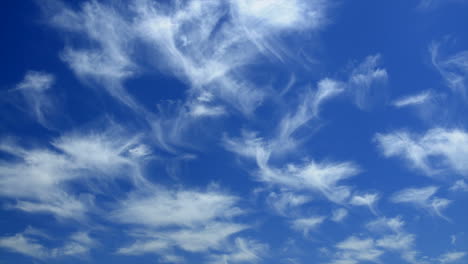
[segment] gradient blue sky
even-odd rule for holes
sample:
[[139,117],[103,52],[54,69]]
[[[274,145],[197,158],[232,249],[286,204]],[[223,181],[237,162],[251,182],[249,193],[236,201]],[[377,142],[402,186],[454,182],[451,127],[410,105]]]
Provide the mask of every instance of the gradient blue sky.
[[0,263],[185,263],[232,264],[236,263],[333,264],[383,263],[460,264],[468,262],[468,79],[468,1],[460,0],[335,1],[331,0],[201,0],[16,1],[3,1],[1,10],[0,74]]

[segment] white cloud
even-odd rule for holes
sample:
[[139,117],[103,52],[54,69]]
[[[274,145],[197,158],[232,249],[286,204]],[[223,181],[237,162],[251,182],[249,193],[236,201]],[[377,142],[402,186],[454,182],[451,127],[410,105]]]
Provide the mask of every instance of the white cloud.
[[292,226],[293,230],[302,231],[305,237],[306,236],[310,233],[309,232],[317,228],[318,228],[318,226],[324,222],[325,218],[326,217],[318,216],[312,216],[314,217],[300,218],[296,219],[292,221]]
[[[182,3],[163,3],[148,1],[135,1],[128,5],[104,4],[93,1],[84,3],[81,10],[75,11],[62,4],[50,1],[43,5],[52,25],[68,33],[72,32],[88,40],[89,45],[82,47],[67,46],[62,57],[80,78],[97,80],[104,85],[110,94],[135,109],[141,110],[124,89],[122,81],[134,75],[141,68],[152,64],[188,83],[193,91],[212,93],[216,98],[243,113],[250,115],[262,101],[266,94],[258,85],[253,85],[245,71],[254,59],[261,57],[283,60],[286,55],[292,55],[287,46],[282,43],[280,36],[292,32],[299,32],[305,29],[314,30],[325,24],[327,2],[322,0],[310,1],[296,0],[292,1],[276,0],[267,0],[257,1],[253,4],[243,0],[221,1],[192,0]],[[145,56],[141,57],[136,52],[136,46],[145,49]]]
[[336,245],[337,249],[333,255],[330,263],[334,264],[351,263],[356,264],[366,262],[372,262],[381,263],[380,256],[388,252],[398,253],[402,259],[410,263],[427,263],[418,259],[418,252],[414,250],[415,235],[405,232],[403,228],[404,222],[400,216],[392,218],[380,217],[366,224],[366,227],[371,231],[375,238],[371,237],[363,238],[356,236],[351,236]]
[[429,199],[437,192],[438,188],[439,187],[431,186],[427,186],[429,187],[417,188],[408,188],[401,191],[393,195],[391,199],[394,202],[400,203],[404,202],[409,203],[413,203],[417,204],[422,205],[426,204]]
[[468,184],[463,180],[457,180],[449,189],[452,191],[461,191],[468,192]]
[[410,248],[412,248],[414,241],[414,235],[410,234],[395,234],[393,235],[387,235],[381,238],[376,241],[376,245],[383,248],[391,250],[406,250]]
[[96,245],[97,242],[93,239],[89,237],[88,233],[82,232],[74,233],[67,239],[62,247],[54,248],[48,248],[42,245],[40,240],[35,237],[42,237],[40,238],[51,239],[48,235],[41,232],[38,236],[37,230],[29,228],[23,232],[10,236],[6,236],[0,237],[0,247],[10,251],[18,253],[39,259],[47,259],[68,256],[87,254],[91,248]]
[[468,254],[465,252],[450,252],[443,254],[439,259],[440,262],[445,264],[446,263],[452,263],[456,262],[461,259],[465,257]]
[[175,190],[171,191],[161,187],[156,187],[142,194],[134,194],[120,204],[118,209],[111,213],[111,218],[123,223],[138,224],[153,227],[176,226],[198,226],[210,221],[228,219],[243,213],[241,209],[235,206],[239,199],[234,196],[226,194],[216,190],[199,191],[181,190]]
[[433,42],[429,49],[431,56],[432,62],[434,66],[439,72],[444,79],[448,87],[466,98],[467,94],[468,72],[468,50],[461,51],[455,54],[446,56],[440,54],[440,43]]
[[[322,1],[310,1],[310,3],[298,0],[289,1],[281,0],[261,0],[254,3],[244,0],[236,0],[232,1],[237,18],[246,28],[250,25],[256,25],[255,32],[250,32],[249,35],[259,34],[258,29],[265,31],[275,27],[280,30],[287,29],[297,30],[305,27],[316,27],[321,25],[325,19],[322,14],[324,5]],[[252,30],[251,28],[247,28],[244,30]]]
[[137,241],[130,245],[126,247],[122,247],[117,250],[117,254],[128,255],[140,255],[150,253],[157,254],[161,252],[162,251],[163,252],[169,248],[170,244],[165,240],[139,240],[141,241]]
[[402,229],[405,224],[405,223],[400,216],[392,218],[382,217],[377,219],[366,224],[366,226],[369,230],[377,232],[382,232],[391,231],[397,233],[401,233]]
[[239,198],[222,192],[215,186],[203,191],[187,190],[181,189],[171,190],[158,186],[153,186],[130,196],[119,204],[117,209],[111,212],[110,219],[123,223],[131,224],[135,232],[130,234],[137,239],[132,244],[118,249],[117,254],[138,255],[152,253],[162,256],[171,255],[174,248],[178,248],[185,251],[198,253],[225,249],[231,236],[250,227],[248,225],[235,223],[233,218],[245,212],[237,206]]
[[398,156],[407,160],[411,166],[422,171],[428,175],[437,175],[448,171],[452,171],[462,175],[468,175],[468,164],[465,157],[468,156],[468,132],[458,129],[451,129],[436,128],[428,131],[424,134],[413,134],[406,132],[395,132],[387,134],[376,134],[376,141],[386,157],[391,157]]
[[269,140],[262,139],[252,132],[244,132],[243,137],[238,139],[224,138],[224,144],[227,149],[241,156],[254,160],[258,168],[254,174],[258,180],[267,184],[280,187],[292,191],[312,191],[320,193],[332,202],[338,203],[342,203],[350,196],[351,191],[350,187],[338,184],[343,180],[353,176],[359,172],[359,168],[351,162],[344,162],[340,163],[308,161],[298,164],[288,163],[281,167],[274,167],[269,164],[272,155],[281,156],[297,147],[295,142],[294,133],[310,121],[317,118],[322,104],[331,98],[335,97],[344,90],[341,83],[328,79],[324,79],[319,82],[316,92],[309,91],[302,99],[296,110],[290,114],[286,114],[282,119],[277,128],[278,133]]
[[426,262],[419,258],[419,252],[415,250],[415,242],[416,236],[405,231],[404,228],[405,223],[401,216],[391,218],[385,217],[381,217],[366,224],[366,227],[375,234],[379,236],[375,241],[376,246],[386,251],[399,253],[401,258],[407,262],[415,264],[426,263]]
[[363,262],[367,261],[374,262],[378,262],[380,256],[385,252],[376,248],[374,240],[370,238],[366,238],[362,239],[355,236],[351,236],[336,245],[337,251],[335,254],[334,259],[329,264],[354,264]]
[[[93,200],[81,200],[74,197],[63,192],[60,193],[50,194],[46,197],[40,197],[38,202],[21,201],[17,201],[17,203],[9,207],[12,209],[16,209],[21,210],[25,212],[32,213],[44,213],[51,214],[58,218],[63,219],[68,219],[72,218],[79,219],[83,219],[86,213],[92,205]],[[45,190],[37,190],[40,192]]]
[[45,231],[29,226],[23,231],[23,233],[24,235],[32,237],[35,237],[47,239],[49,240],[52,239]]
[[388,79],[387,71],[383,68],[378,68],[381,58],[380,54],[376,54],[365,58],[363,62],[360,64],[352,71],[348,80],[347,86],[354,98],[355,103],[360,109],[365,109],[377,102],[382,100],[382,95],[385,93],[380,89],[382,85],[385,85]]
[[115,7],[106,6],[95,1],[84,2],[81,10],[75,11],[58,1],[47,1],[41,4],[51,25],[68,33],[74,33],[73,37],[81,36],[85,36],[87,40],[88,46],[71,45],[67,45],[61,56],[79,78],[85,81],[96,81],[103,86],[111,95],[134,109],[140,108],[122,86],[122,81],[134,75],[138,68],[131,58],[132,52],[132,42],[134,39],[134,31],[129,22],[121,16]]
[[190,114],[193,116],[197,117],[206,116],[210,117],[224,115],[225,113],[225,111],[223,107],[219,106],[214,106],[212,107],[201,104],[196,104],[195,106],[194,104],[190,110]]
[[51,74],[46,73],[44,72],[30,71],[25,74],[23,81],[18,84],[16,88],[20,90],[24,90],[23,92],[27,93],[28,92],[43,92],[51,88],[55,81],[55,77]]
[[276,133],[271,139],[267,140],[257,137],[256,133],[248,132],[243,132],[243,139],[233,139],[225,138],[224,142],[227,149],[242,156],[259,160],[259,159],[270,158],[269,155],[282,155],[291,151],[297,147],[294,134],[308,123],[319,118],[320,108],[326,102],[344,92],[343,84],[337,81],[330,79],[323,79],[318,82],[316,91],[309,90],[301,97],[297,107],[293,110],[283,116],[279,122],[279,124],[275,129]]
[[232,235],[237,233],[249,227],[245,225],[232,223],[214,222],[215,223],[207,224],[203,228],[183,229],[177,231],[165,233],[163,231],[162,234],[166,236],[181,248],[187,251],[194,252],[199,252],[206,251],[209,249],[221,249],[224,241]]
[[[265,94],[257,85],[253,85],[244,71],[259,54],[269,57],[273,54],[278,55],[285,49],[275,37],[285,31],[298,31],[306,28],[314,29],[323,24],[326,3],[322,1],[270,1],[255,3],[274,13],[281,13],[282,18],[261,15],[265,11],[253,8],[245,9],[245,1],[229,1],[225,2],[192,0],[185,3],[174,3],[164,4],[147,1],[137,1],[131,4],[127,11],[116,6],[92,2],[83,4],[81,10],[76,11],[59,4],[46,5],[52,24],[67,31],[75,32],[90,39],[91,45],[83,49],[68,47],[62,55],[80,77],[99,79],[111,94],[135,109],[142,110],[124,90],[122,80],[134,74],[137,63],[131,60],[135,45],[144,45],[149,55],[154,53],[150,63],[156,63],[159,69],[168,70],[174,75],[187,82],[191,87],[189,97],[182,107],[188,107],[189,111],[178,111],[172,116],[149,118],[157,140],[164,149],[172,153],[176,152],[174,145],[183,141],[182,134],[188,131],[190,120],[202,117],[215,117],[223,115],[230,110],[218,103],[226,103],[231,107],[245,114],[251,114],[262,101]],[[212,104],[204,102],[192,102],[192,96],[196,98],[209,93]],[[172,133],[162,133],[167,130],[172,130]],[[229,17],[225,16],[227,11],[231,13]]]
[[420,105],[425,103],[432,98],[433,94],[429,91],[423,91],[423,92],[413,95],[403,97],[396,100],[392,103],[394,107],[400,108],[409,106]]
[[87,254],[90,250],[98,245],[96,240],[89,236],[89,233],[85,232],[76,232],[71,235],[66,242],[63,247],[59,248],[52,249],[51,253],[53,257],[77,255]]
[[34,148],[25,148],[11,141],[5,140],[0,143],[0,150],[13,156],[13,160],[0,162],[0,195],[16,200],[15,204],[9,205],[9,207],[32,213],[49,213],[59,218],[68,218],[83,219],[86,213],[93,205],[93,193],[85,192],[76,194],[70,191],[69,184],[76,182],[85,182],[91,186],[93,180],[101,181],[109,181],[119,177],[126,179],[133,183],[138,184],[145,181],[140,174],[139,164],[138,160],[131,156],[128,151],[138,144],[139,137],[130,137],[118,127],[111,127],[107,131],[96,133],[73,133],[65,134],[51,142],[52,147]]
[[248,226],[240,224],[225,222],[209,221],[200,226],[192,227],[184,227],[174,230],[162,230],[158,231],[150,229],[145,229],[141,234],[137,234],[136,239],[131,245],[119,248],[116,253],[128,255],[140,255],[150,253],[164,255],[175,247],[190,252],[207,252],[211,250],[219,250],[223,249],[229,238],[233,235],[248,228]]
[[352,236],[337,244],[336,247],[340,249],[353,250],[359,251],[362,250],[369,249],[373,247],[374,241],[371,239],[361,239],[357,237],[353,236]]
[[347,210],[343,208],[338,208],[340,209],[333,210],[331,218],[332,221],[336,222],[340,222],[344,220],[348,215],[348,211]]
[[49,124],[47,117],[53,113],[54,109],[54,105],[50,95],[48,94],[48,90],[52,87],[55,81],[55,77],[51,74],[43,72],[32,71],[28,71],[25,75],[23,80],[20,83],[16,85],[15,91],[20,91],[25,101],[26,106],[30,112],[37,122],[48,128]]
[[253,240],[240,238],[236,238],[234,246],[230,246],[228,252],[221,254],[211,256],[209,263],[215,264],[236,263],[255,263],[260,262],[262,258],[266,253],[268,249],[266,245]]
[[375,205],[379,199],[379,194],[375,193],[364,193],[366,194],[359,195],[355,195],[351,198],[350,203],[351,205],[358,206],[366,206],[370,209],[372,213],[376,214],[376,210]]
[[455,245],[457,240],[457,236],[456,235],[452,235],[450,236],[451,244],[454,245]]
[[290,214],[292,210],[305,204],[311,201],[313,199],[309,196],[305,195],[297,194],[293,192],[272,192],[268,195],[267,202],[275,211],[284,216],[286,216]]
[[310,121],[319,117],[320,108],[324,103],[340,94],[344,91],[342,83],[331,79],[323,79],[317,83],[317,90],[314,92],[308,91],[303,97],[295,112],[285,115],[279,123],[277,136],[269,143],[273,153],[280,151],[285,151],[289,149],[293,149],[295,146],[295,142],[293,138],[293,134]]
[[[157,63],[158,67],[168,70],[173,74],[190,84],[193,88],[209,92],[232,107],[245,114],[250,114],[262,101],[265,94],[261,89],[253,86],[243,71],[253,59],[258,57],[259,53],[278,55],[281,48],[277,47],[278,43],[274,43],[269,40],[271,36],[280,33],[286,25],[292,30],[301,20],[307,24],[315,23],[316,18],[305,20],[303,10],[295,7],[299,6],[316,8],[316,13],[323,12],[318,4],[299,1],[292,3],[288,2],[288,9],[281,9],[282,1],[263,1],[271,11],[278,10],[286,17],[298,17],[287,22],[283,19],[264,19],[259,17],[260,13],[256,12],[251,8],[245,10],[243,1],[231,1],[227,4],[217,1],[202,1],[194,0],[173,8],[165,8],[160,5],[155,5],[142,1],[140,5],[135,6],[137,13],[135,27],[138,37],[150,44],[159,61]],[[230,19],[225,18],[226,6],[233,13]],[[293,10],[302,10],[298,14]]]
[[176,155],[184,155],[183,151],[198,149],[195,139],[210,133],[213,131],[207,127],[207,123],[200,122],[205,121],[214,122],[218,118],[225,116],[229,113],[227,108],[222,105],[218,104],[211,93],[201,92],[184,101],[180,100],[171,100],[163,101],[157,104],[157,114],[147,112],[145,115],[146,120],[149,124],[152,130],[151,135],[157,146],[164,151]]
[[17,235],[0,237],[0,247],[1,247],[10,251],[16,252],[25,255],[41,259],[48,257],[48,252],[46,248],[37,242],[33,239],[23,235],[24,234],[15,234]]
[[439,216],[445,218],[441,211],[449,205],[452,201],[448,200],[448,199],[436,197],[434,196],[438,189],[438,187],[432,186],[426,186],[428,187],[416,188],[410,188],[404,189],[392,195],[391,201],[395,203],[407,203],[412,204],[420,208],[426,209],[426,210]]
[[359,170],[352,163],[318,163],[311,161],[301,165],[288,164],[286,168],[280,169],[272,168],[263,163],[260,163],[260,169],[258,173],[259,180],[266,183],[277,185],[294,190],[308,190],[320,193],[333,202],[340,203],[344,202],[349,197],[351,192],[350,187],[344,185],[340,185],[339,182],[358,173]]

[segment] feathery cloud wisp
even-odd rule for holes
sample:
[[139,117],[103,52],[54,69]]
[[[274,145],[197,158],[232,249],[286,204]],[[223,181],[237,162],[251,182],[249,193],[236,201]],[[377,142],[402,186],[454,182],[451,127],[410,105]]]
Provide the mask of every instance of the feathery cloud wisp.
[[391,201],[395,203],[407,203],[412,204],[418,207],[422,208],[443,218],[446,217],[442,214],[442,210],[448,206],[452,201],[447,199],[434,196],[439,187],[431,186],[420,188],[410,188],[404,189],[396,193],[391,197]]
[[465,159],[468,155],[468,132],[458,129],[449,129],[438,128],[432,129],[421,135],[405,132],[395,132],[387,134],[377,134],[375,138],[385,157],[401,157],[408,161],[411,166],[421,171],[430,176],[439,174],[447,171],[451,171],[465,176],[468,175],[468,164]]

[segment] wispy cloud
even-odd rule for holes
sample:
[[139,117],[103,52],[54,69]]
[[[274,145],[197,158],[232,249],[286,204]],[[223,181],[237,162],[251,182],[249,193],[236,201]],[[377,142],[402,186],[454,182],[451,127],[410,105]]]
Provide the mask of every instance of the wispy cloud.
[[155,187],[142,194],[133,194],[128,199],[124,200],[117,210],[112,213],[112,218],[120,222],[134,224],[138,224],[153,227],[176,226],[197,226],[210,221],[228,219],[234,216],[241,214],[242,210],[235,206],[239,198],[231,195],[225,194],[219,191],[213,190],[204,192],[184,190],[176,190],[172,191],[159,187]]
[[387,249],[392,250],[405,250],[412,247],[414,242],[414,235],[410,234],[398,234],[394,235],[388,235],[381,238],[376,241],[377,246]]
[[230,246],[228,250],[223,254],[215,254],[209,257],[209,263],[215,264],[220,263],[256,263],[261,261],[264,255],[268,253],[268,246],[257,241],[249,239],[237,238],[235,241],[234,245]]
[[55,77],[51,74],[43,72],[33,71],[28,71],[25,75],[23,80],[19,83],[18,83],[13,91],[20,92],[24,99],[26,110],[33,116],[37,122],[46,127],[51,126],[48,117],[53,114],[55,107],[51,94],[48,92],[55,83]]
[[331,220],[335,222],[340,222],[344,220],[348,215],[348,210],[347,210],[343,208],[341,208],[334,210],[332,213]]
[[400,233],[404,227],[405,223],[402,218],[402,217],[398,216],[398,217],[391,218],[385,217],[381,217],[366,224],[366,227],[370,230],[374,232],[384,233],[388,231],[391,231],[396,233]]
[[299,194],[292,192],[282,191],[284,192],[272,192],[268,195],[267,200],[268,204],[279,214],[285,216],[291,215],[295,208],[299,207],[311,201],[312,199],[311,197],[303,194]]
[[461,191],[468,192],[468,184],[463,180],[457,180],[449,189],[452,191]]
[[305,94],[300,103],[295,111],[284,116],[280,122],[277,136],[273,139],[269,145],[273,153],[277,152],[286,151],[289,149],[294,149],[295,145],[293,134],[309,122],[319,117],[320,109],[326,102],[339,95],[344,91],[343,83],[327,78],[319,81],[315,92],[309,91]]
[[399,157],[403,158],[413,167],[421,171],[430,176],[440,174],[447,171],[452,171],[462,175],[468,175],[468,165],[465,161],[465,158],[468,154],[468,134],[465,130],[455,129],[434,128],[423,134],[415,134],[407,132],[395,132],[388,134],[377,134],[375,138],[385,157]]
[[432,98],[433,94],[429,91],[423,91],[423,92],[413,95],[403,97],[396,100],[392,103],[394,107],[401,108],[411,106],[420,105],[425,103]]
[[405,223],[400,215],[392,218],[386,217],[379,217],[367,223],[365,226],[369,232],[367,236],[361,232],[359,236],[353,235],[336,244],[333,250],[325,248],[325,252],[332,259],[328,263],[339,264],[346,263],[376,262],[377,263],[381,262],[381,257],[385,254],[398,254],[404,260],[409,263],[427,263],[419,258],[419,253],[415,248],[416,235],[406,232],[404,227]]
[[343,185],[339,185],[340,181],[355,175],[359,172],[359,168],[351,162],[334,163],[332,162],[318,162],[311,160],[300,164],[288,163],[281,167],[272,166],[268,163],[273,155],[282,155],[297,147],[294,133],[308,122],[317,118],[322,104],[341,93],[343,90],[341,83],[328,79],[319,81],[317,90],[314,92],[309,92],[304,98],[303,102],[298,106],[296,110],[282,118],[277,128],[278,134],[269,140],[261,139],[254,133],[244,133],[243,137],[235,139],[229,138],[225,138],[224,143],[227,149],[241,156],[252,159],[256,162],[258,169],[254,174],[258,180],[267,184],[279,186],[297,191],[306,190],[322,193],[325,197],[334,202],[340,203],[347,199],[351,192],[349,188]]
[[[55,248],[49,248],[44,246],[41,242],[36,233],[30,233],[31,229],[28,229],[23,232],[10,236],[6,236],[0,237],[0,247],[10,251],[15,252],[35,258],[40,259],[47,259],[68,256],[73,256],[86,254],[98,243],[87,234],[89,233],[79,232],[73,234],[64,241],[66,241],[63,246]],[[38,236],[44,238],[44,235]]]
[[344,185],[340,185],[340,181],[355,175],[359,172],[358,168],[354,165],[350,163],[317,163],[313,161],[301,165],[288,164],[285,168],[281,169],[270,168],[267,164],[261,164],[261,169],[258,174],[259,180],[266,183],[282,186],[294,190],[308,190],[320,193],[331,201],[338,203],[344,202],[349,196],[351,192],[349,187]]
[[[78,12],[61,4],[50,1],[43,7],[50,16],[50,23],[66,32],[73,32],[84,38],[91,40],[91,45],[78,48],[69,46],[65,50],[62,57],[80,78],[92,78],[101,82],[112,95],[127,104],[135,108],[135,103],[124,89],[122,81],[138,72],[140,68],[155,64],[158,68],[178,77],[190,85],[194,93],[207,91],[214,94],[218,99],[245,114],[251,113],[263,100],[265,93],[255,86],[243,71],[255,58],[273,58],[282,61],[290,54],[287,47],[281,43],[279,36],[286,33],[317,29],[326,23],[327,1],[305,1],[299,0],[289,1],[277,0],[263,1],[253,4],[243,0],[229,1],[207,1],[194,0],[183,3],[160,3],[148,1],[136,1],[124,8],[96,2],[86,2]],[[154,60],[136,59],[136,46],[143,46]]]
[[197,253],[206,253],[215,250],[222,250],[230,237],[248,227],[244,225],[226,222],[209,222],[201,226],[190,228],[184,228],[171,231],[153,231],[146,229],[140,234],[134,234],[136,240],[128,246],[121,247],[117,251],[118,254],[131,255],[139,255],[151,253],[161,255],[171,252],[174,248],[178,248],[188,252]]
[[444,218],[447,218],[442,214],[442,210],[448,206],[452,201],[447,199],[434,196],[438,189],[438,187],[432,186],[417,188],[410,188],[404,189],[396,193],[391,197],[391,201],[395,203],[408,203],[418,207],[429,211],[429,212]]
[[449,252],[442,255],[439,259],[440,263],[444,263],[442,264],[448,263],[452,263],[456,262],[461,259],[465,257],[468,254],[465,252],[459,252],[453,251],[455,252]]
[[388,75],[386,69],[379,67],[381,56],[379,53],[365,58],[355,69],[353,69],[349,77],[347,84],[349,91],[353,97],[356,105],[362,109],[367,109],[371,106],[385,99],[385,91],[381,90],[388,80]]
[[[330,9],[343,5],[333,0],[186,0],[155,1],[85,0],[78,4],[57,0],[37,1],[43,10],[45,20],[65,38],[59,57],[82,84],[105,91],[103,114],[117,117],[122,125],[90,123],[91,129],[78,128],[68,131],[23,131],[27,126],[0,129],[20,137],[0,139],[0,204],[14,219],[34,215],[34,221],[58,220],[59,226],[46,225],[47,231],[29,227],[20,233],[0,234],[0,249],[19,253],[41,262],[68,256],[89,257],[95,249],[104,246],[98,258],[110,254],[122,259],[152,259],[159,263],[205,263],[216,264],[281,262],[297,264],[304,259],[316,263],[327,255],[330,264],[382,263],[396,256],[411,264],[463,262],[466,252],[441,250],[444,255],[424,256],[416,249],[417,235],[406,230],[404,216],[384,217],[385,210],[407,212],[404,203],[444,218],[444,209],[460,204],[442,197],[437,186],[408,188],[403,180],[395,185],[403,188],[390,196],[390,206],[381,199],[388,189],[374,189],[382,180],[371,176],[385,166],[374,166],[361,142],[371,127],[366,119],[361,119],[363,126],[354,128],[356,113],[360,118],[377,117],[384,123],[387,112],[361,113],[378,105],[387,105],[386,90],[390,78],[380,53],[367,53],[341,72],[333,72],[350,51],[346,49],[329,53],[329,46],[314,42],[315,34],[334,19]],[[385,157],[400,157],[416,170],[429,176],[468,176],[468,132],[461,128],[445,128],[439,123],[437,128],[420,133],[401,131],[376,134],[375,139]],[[27,109],[40,124],[47,127],[56,106],[50,93],[58,75],[30,71],[12,91],[22,94]],[[467,93],[467,50],[446,56],[441,44],[435,42],[430,48],[432,63],[445,82],[457,95]],[[428,90],[398,98],[389,104],[397,108],[418,106],[427,115],[437,112],[439,106],[425,108],[444,96]],[[308,65],[310,51],[326,49],[324,58],[333,60]],[[338,25],[323,40],[340,42],[334,35],[358,28],[351,24],[349,28]],[[68,117],[79,125],[92,113],[87,109],[79,109]],[[326,113],[338,97],[354,103],[356,109],[348,112],[349,104]],[[446,191],[467,191],[465,180],[454,179]],[[187,170],[174,177],[174,163],[187,165]],[[337,117],[344,123],[327,126],[327,116]],[[222,173],[218,182],[206,185],[215,176],[208,173]],[[236,163],[225,157],[227,151],[237,155]],[[431,7],[441,0],[418,0]],[[462,233],[447,229],[463,242]],[[462,197],[463,193],[448,193],[454,197]],[[230,191],[222,188],[220,184],[229,184]],[[38,142],[30,143],[29,136],[37,138]],[[392,56],[392,49],[385,49],[385,54]],[[61,234],[71,227],[74,233]],[[91,95],[88,103],[97,102]]]
[[380,195],[376,193],[366,193],[361,195],[357,194],[352,197],[350,201],[350,204],[356,206],[364,206],[368,207],[371,212],[375,214],[377,214],[376,209],[376,204],[378,201],[380,197]]
[[461,51],[452,55],[441,55],[441,43],[433,42],[429,49],[433,65],[439,72],[445,81],[448,87],[459,94],[466,97],[467,96],[468,72],[468,50]]
[[46,1],[40,4],[51,25],[68,33],[73,33],[75,38],[85,36],[89,41],[89,46],[85,45],[78,46],[68,45],[64,50],[61,57],[81,80],[97,82],[101,85],[113,96],[122,102],[133,108],[139,108],[134,101],[128,94],[123,86],[123,81],[136,73],[137,67],[131,57],[132,54],[131,43],[134,37],[130,22],[120,16],[116,9],[93,1],[83,3],[81,10],[75,11],[59,1]]
[[360,238],[355,236],[351,236],[346,239],[340,243],[336,244],[336,252],[333,260],[328,263],[333,264],[355,264],[368,261],[371,262],[378,262],[380,257],[384,252],[376,247],[375,242],[372,238]]
[[303,232],[304,236],[308,236],[310,231],[314,230],[314,229],[318,228],[318,226],[324,222],[325,218],[326,217],[318,216],[314,216],[310,217],[304,218],[299,218],[292,221],[292,228],[295,230]]
[[48,252],[46,248],[40,244],[35,241],[35,240],[21,234],[17,234],[12,236],[5,236],[0,238],[0,246],[8,250],[30,256],[36,258],[45,258],[48,256]]
[[237,205],[239,198],[223,192],[215,187],[210,187],[207,191],[184,190],[170,190],[160,186],[154,186],[150,188],[146,187],[139,193],[134,194],[120,204],[111,214],[110,218],[115,221],[132,225],[130,235],[136,239],[130,245],[119,248],[117,253],[128,255],[138,255],[151,253],[163,256],[171,253],[176,248],[195,253],[208,252],[215,250],[225,250],[230,241],[230,237],[239,232],[248,228],[248,225],[236,223],[233,218],[245,213]]
[[145,181],[140,174],[138,161],[138,157],[129,151],[139,145],[138,137],[130,137],[119,128],[115,127],[100,133],[85,133],[71,132],[53,140],[49,146],[40,148],[28,148],[20,145],[11,140],[1,142],[0,151],[8,154],[15,158],[0,163],[0,184],[1,188],[0,195],[17,201],[8,207],[32,213],[49,213],[59,218],[64,219],[68,218],[83,219],[86,213],[93,205],[94,192],[87,192],[78,195],[70,191],[69,187],[71,183],[82,182],[92,185],[93,181],[101,182],[111,180],[117,177],[125,178],[130,182],[137,183]]

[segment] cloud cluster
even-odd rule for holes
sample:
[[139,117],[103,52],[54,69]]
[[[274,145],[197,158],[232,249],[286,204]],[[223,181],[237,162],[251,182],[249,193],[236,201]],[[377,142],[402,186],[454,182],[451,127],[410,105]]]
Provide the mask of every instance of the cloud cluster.
[[296,131],[312,120],[318,118],[320,107],[323,103],[343,91],[338,83],[332,80],[326,79],[319,82],[317,90],[308,94],[304,98],[303,102],[298,106],[297,110],[290,114],[286,114],[281,120],[278,126],[276,136],[269,140],[265,140],[256,136],[255,133],[244,133],[243,138],[226,138],[224,143],[227,149],[239,155],[254,160],[258,168],[254,174],[257,180],[267,184],[284,188],[296,191],[302,191],[306,190],[320,193],[329,200],[338,203],[342,203],[347,199],[351,192],[349,188],[338,183],[341,181],[355,175],[359,172],[358,167],[352,163],[348,162],[341,163],[308,161],[301,164],[287,163],[282,167],[278,167],[270,165],[271,158],[276,155],[280,156],[298,147],[294,135]]
[[426,263],[417,258],[419,253],[414,249],[415,239],[415,235],[409,233],[404,230],[405,223],[401,217],[388,218],[386,217],[380,217],[367,223],[366,228],[372,233],[366,237],[353,235],[340,242],[335,245],[335,250],[331,264],[352,264],[366,262],[373,262],[378,263],[382,261],[381,258],[384,254],[392,253],[396,253],[404,260],[409,263]]
[[[45,2],[43,9],[51,16],[50,23],[66,32],[72,32],[90,40],[90,45],[83,47],[67,47],[61,56],[79,77],[96,79],[103,84],[110,94],[133,108],[139,108],[123,87],[122,81],[134,75],[150,65],[154,65],[188,83],[192,88],[192,94],[212,93],[216,98],[245,114],[251,113],[262,101],[265,94],[259,87],[255,87],[245,72],[245,68],[260,56],[282,60],[289,53],[281,41],[282,35],[307,29],[314,30],[326,23],[325,14],[328,2],[322,0],[306,1],[299,0],[289,1],[278,0],[258,1],[253,5],[245,0],[227,1],[193,0],[182,3],[164,3],[145,1],[133,1],[124,8],[107,4],[103,4],[93,1],[84,3],[80,11],[76,11],[54,1]],[[145,49],[151,60],[145,60],[135,53],[137,47]],[[196,113],[205,112],[200,106]]]
[[[333,264],[381,263],[387,254],[395,254],[408,263],[456,263],[467,255],[462,251],[449,251],[437,257],[421,257],[416,247],[416,235],[406,231],[403,217],[386,218],[379,212],[389,206],[408,204],[448,220],[443,212],[453,201],[439,196],[439,187],[404,188],[383,200],[381,190],[361,190],[362,182],[351,180],[366,169],[353,161],[311,157],[306,150],[306,142],[324,123],[321,119],[327,103],[341,96],[355,104],[358,110],[367,110],[385,101],[389,74],[382,64],[382,54],[372,54],[351,65],[342,78],[300,76],[289,65],[303,67],[302,48],[296,48],[297,35],[309,38],[329,22],[329,11],[333,0],[271,0],[103,1],[91,0],[75,5],[53,0],[39,2],[50,26],[62,32],[67,42],[59,57],[83,84],[103,90],[120,103],[102,111],[123,110],[129,116],[121,115],[125,128],[110,123],[103,129],[74,129],[70,131],[54,131],[53,138],[42,144],[29,144],[27,139],[3,138],[0,142],[0,195],[4,209],[53,217],[60,223],[71,224],[78,230],[67,234],[59,246],[49,233],[29,227],[22,232],[0,236],[0,248],[44,261],[65,256],[85,256],[101,244],[91,231],[82,231],[85,226],[115,233],[119,240],[111,252],[121,257],[150,255],[162,263],[185,263],[187,255],[202,263],[257,263],[286,252],[269,250],[271,246],[254,237],[256,223],[279,218],[293,233],[286,244],[291,246],[299,233],[299,239],[310,240],[311,233],[332,227],[344,228],[358,210],[376,218],[366,224],[364,233],[337,234],[339,240],[331,240],[334,234],[314,243],[331,243],[322,248]],[[462,178],[468,176],[468,132],[461,128],[435,128],[421,133],[402,131],[376,134],[375,141],[385,157],[399,157],[415,169],[429,176],[452,174]],[[245,192],[265,199],[258,203],[268,205],[274,214],[255,219],[250,212],[265,212],[243,199],[218,185],[185,186],[183,177],[158,177],[166,174],[159,165],[169,170],[173,161],[193,160],[204,155],[187,154],[197,149],[198,135],[209,137],[217,146],[205,146],[221,152],[220,147],[238,156],[251,178],[238,180],[236,188],[245,183]],[[55,85],[56,75],[44,72],[29,71],[12,91],[22,94],[27,109],[38,123],[50,131],[49,116],[57,108],[49,91]],[[433,65],[453,93],[467,97],[468,53],[464,51],[445,56],[437,42],[429,48]],[[391,103],[391,109],[425,105],[436,97],[434,92],[429,90],[399,98]],[[163,72],[171,81],[143,82],[131,89],[147,89],[148,98],[140,98],[129,89],[132,79],[143,76],[159,76]],[[187,89],[175,99],[164,100],[148,89],[172,89],[173,82]],[[466,182],[457,178],[449,191],[468,191]],[[271,236],[272,245],[285,237],[274,229]],[[219,168],[214,158],[204,170]],[[439,1],[422,1],[421,5],[429,6]],[[260,187],[251,191],[251,179]],[[293,256],[288,256],[288,262],[297,263]],[[288,82],[283,90],[278,83]],[[292,77],[285,81],[283,75]]]

